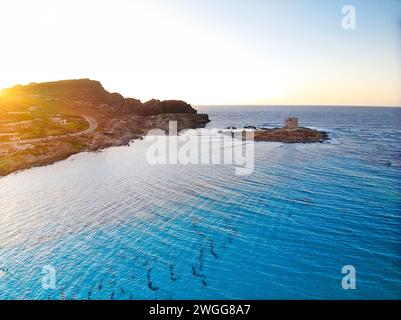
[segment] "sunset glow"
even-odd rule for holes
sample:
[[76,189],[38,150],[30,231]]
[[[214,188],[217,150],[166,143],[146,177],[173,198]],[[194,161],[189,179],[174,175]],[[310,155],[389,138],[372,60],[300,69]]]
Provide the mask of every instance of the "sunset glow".
[[401,16],[401,3],[394,1],[359,1],[355,3],[358,22],[356,31],[341,29],[342,2],[332,0],[329,5],[316,1],[298,4],[292,0],[268,3],[258,0],[247,6],[235,1],[164,1],[160,0],[142,1],[115,1],[112,5],[104,1],[60,1],[40,0],[35,2],[22,0],[6,0],[1,3],[2,16],[0,23],[2,50],[0,54],[0,87],[62,79],[89,78],[102,81],[106,89],[144,100],[152,98],[185,100],[193,104],[331,104],[354,105],[400,105],[401,100],[400,29],[397,19]]

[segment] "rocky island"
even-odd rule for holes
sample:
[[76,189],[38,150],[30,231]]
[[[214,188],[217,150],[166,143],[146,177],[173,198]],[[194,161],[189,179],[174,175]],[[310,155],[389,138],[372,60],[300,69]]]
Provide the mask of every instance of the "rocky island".
[[269,141],[273,142],[294,143],[306,143],[323,142],[328,139],[328,134],[325,132],[303,127],[299,127],[298,122],[298,118],[292,117],[286,118],[285,124],[283,128],[264,129],[256,130],[254,132],[254,141]]
[[[229,127],[225,130],[229,130],[232,136],[234,132],[233,130],[242,130],[242,136],[244,140],[246,137],[246,130],[252,130],[254,134],[254,141],[280,142],[285,143],[310,143],[323,142],[329,139],[328,134],[325,132],[303,127],[299,127],[298,122],[298,118],[290,117],[285,120],[285,124],[283,128],[260,128],[253,126],[247,126],[242,129],[232,128],[234,127]],[[223,131],[224,134],[228,131]]]
[[100,82],[88,79],[80,79],[41,83],[32,83],[28,85],[18,85],[1,91],[0,98],[0,177],[21,169],[49,164],[83,151],[96,151],[107,147],[125,145],[134,139],[142,137],[151,129],[156,128],[168,131],[168,125],[171,120],[177,121],[178,130],[203,127],[209,122],[208,114],[200,114],[190,105],[183,101],[177,100],[160,101],[154,99],[144,103],[136,99],[124,97],[118,93],[111,93],[105,90]]

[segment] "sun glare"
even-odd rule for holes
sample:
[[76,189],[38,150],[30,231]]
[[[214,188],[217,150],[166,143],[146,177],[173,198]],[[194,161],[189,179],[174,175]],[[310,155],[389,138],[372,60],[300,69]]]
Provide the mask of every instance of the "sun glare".
[[[106,1],[96,1],[96,14],[93,14],[93,1],[59,1],[55,6],[54,1],[44,0],[34,4],[29,1],[17,1],[6,1],[2,6],[2,12],[6,12],[0,21],[0,29],[8,31],[2,35],[2,44],[11,49],[2,51],[0,62],[0,88],[32,82],[41,82],[65,79],[88,78],[100,80],[106,89],[143,100],[154,98],[163,99],[182,99],[194,104],[266,104],[280,102],[284,104],[315,103],[318,95],[320,104],[350,103],[372,105],[381,101],[389,105],[398,104],[401,98],[398,88],[401,82],[398,70],[399,54],[395,52],[396,40],[390,28],[383,53],[367,53],[366,48],[381,47],[380,39],[360,37],[357,32],[343,32],[339,29],[330,43],[330,50],[322,51],[318,48],[328,47],[326,40],[330,36],[314,37],[305,29],[276,21],[269,11],[263,12],[263,21],[242,25],[244,17],[238,13],[236,28],[229,28],[231,16],[227,12],[218,22],[196,13],[195,6],[168,5],[162,1],[152,0],[121,1],[112,6]],[[331,24],[326,32],[332,32],[336,27]],[[343,55],[343,47],[348,47],[347,56]],[[277,24],[273,29],[266,21]],[[26,47],[35,48],[27,54]],[[21,13],[21,2],[26,9]],[[386,80],[377,84],[377,78]],[[362,90],[369,91],[368,97]],[[302,13],[302,18],[310,13]],[[12,17],[19,16],[18,21]]]

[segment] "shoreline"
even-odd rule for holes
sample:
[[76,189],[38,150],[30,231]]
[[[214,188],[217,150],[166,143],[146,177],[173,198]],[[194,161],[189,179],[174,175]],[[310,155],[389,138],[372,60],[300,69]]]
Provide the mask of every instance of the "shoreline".
[[[24,164],[26,165],[17,166],[12,170],[0,175],[0,179],[10,175],[25,171],[30,169],[49,166],[68,159],[73,156],[82,153],[97,153],[113,147],[120,147],[129,146],[133,143],[144,138],[144,135],[140,135],[133,133],[130,135],[124,136],[113,143],[106,143],[95,148],[85,148],[78,150],[73,150],[60,154],[51,155],[47,157],[48,153],[43,159],[38,159],[31,165]],[[261,141],[266,142],[278,142],[287,144],[300,143],[321,143],[330,139],[326,132],[301,127],[301,128],[293,130],[289,130],[282,128],[260,129],[253,132],[260,132],[260,136],[256,135],[254,141],[257,142]],[[275,140],[270,137],[270,132],[283,132],[287,134],[292,131],[298,132],[300,131],[304,133],[305,129],[308,133],[312,132],[318,136],[315,140],[312,139],[300,141],[291,141],[291,138],[286,141],[278,139]],[[179,131],[181,131],[189,128],[184,128]]]
[[[58,137],[59,140],[55,139],[51,139],[55,147],[48,152],[36,156],[28,155],[23,156],[7,170],[0,168],[0,179],[9,175],[33,168],[47,166],[65,160],[74,155],[85,152],[94,153],[113,147],[129,146],[133,142],[137,140],[142,140],[148,131],[154,129],[160,129],[168,132],[168,121],[178,121],[179,130],[201,128],[205,126],[206,120],[209,121],[207,115],[197,114],[163,114],[153,117],[146,117],[149,122],[146,127],[142,125],[141,134],[138,133],[138,129],[128,130],[124,130],[124,135],[118,132],[117,136],[110,137],[106,132],[95,132],[88,134],[83,134],[75,135],[72,137],[88,140],[88,143],[77,148],[71,148],[67,141],[71,136]],[[38,143],[49,142],[47,138],[38,139]],[[199,121],[199,117],[204,121]],[[7,160],[7,156],[3,159]]]
[[34,168],[38,168],[50,166],[63,161],[67,160],[73,156],[80,154],[87,153],[98,153],[113,147],[122,147],[129,146],[137,140],[141,140],[143,137],[134,137],[127,142],[122,142],[118,144],[111,145],[96,149],[85,149],[69,153],[64,154],[61,156],[51,157],[44,159],[40,163],[31,165],[32,166],[27,166],[13,170],[5,174],[4,175],[0,174],[0,179],[4,178],[8,176],[29,170]]

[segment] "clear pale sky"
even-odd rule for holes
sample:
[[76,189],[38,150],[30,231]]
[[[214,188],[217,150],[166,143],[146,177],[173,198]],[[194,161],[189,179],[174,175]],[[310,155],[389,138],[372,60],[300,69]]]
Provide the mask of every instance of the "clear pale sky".
[[[152,98],[169,99],[182,99],[192,104],[317,104],[342,105],[401,105],[401,1],[369,0],[356,1],[288,0],[259,1],[255,0],[65,0],[1,0],[0,5],[0,87],[7,87],[15,84],[77,78],[89,78],[101,81],[106,89],[144,100]],[[341,25],[342,5],[351,4],[356,7],[356,30],[344,30]]]

